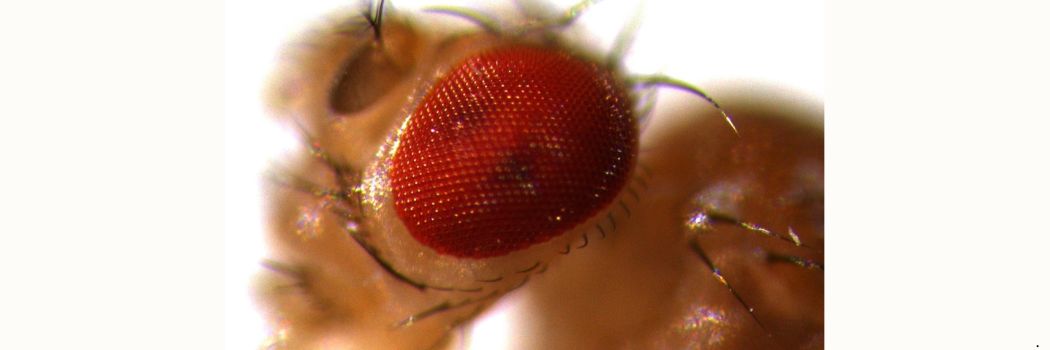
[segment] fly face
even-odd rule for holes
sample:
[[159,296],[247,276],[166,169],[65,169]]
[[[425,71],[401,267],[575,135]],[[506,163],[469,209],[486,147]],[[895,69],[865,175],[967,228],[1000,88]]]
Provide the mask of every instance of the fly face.
[[[663,76],[630,76],[620,67],[623,51],[602,52],[568,39],[574,21],[593,3],[583,2],[566,11],[543,11],[523,4],[510,22],[469,9],[441,8],[412,16],[392,11],[380,2],[367,9],[333,16],[289,47],[270,94],[271,108],[288,127],[298,131],[308,152],[271,173],[273,252],[259,290],[276,328],[270,345],[287,348],[335,347],[402,348],[441,347],[455,334],[449,331],[468,321],[508,292],[524,287],[542,295],[577,282],[579,292],[601,288],[600,280],[572,273],[608,267],[612,280],[633,276],[639,281],[651,281],[656,288],[626,290],[645,300],[652,290],[682,289],[675,306],[649,315],[638,304],[605,305],[618,298],[605,298],[592,305],[621,308],[620,315],[644,315],[647,322],[631,329],[660,329],[683,309],[695,309],[698,287],[688,286],[689,278],[664,272],[694,269],[700,274],[718,268],[687,223],[701,211],[743,228],[752,223],[738,218],[758,212],[731,208],[714,208],[698,194],[718,185],[707,176],[718,169],[688,170],[702,144],[676,150],[658,145],[647,154],[639,122],[650,113],[653,87],[665,86],[689,91],[713,103],[719,119],[730,117],[701,90]],[[617,236],[650,254],[680,262],[703,257],[699,266],[653,264],[664,271],[650,274],[619,274],[617,266],[650,266],[635,253],[614,253]],[[582,340],[535,346],[597,346],[577,327],[565,327],[567,337]],[[632,324],[578,310],[572,317],[593,316],[595,324]],[[560,265],[565,271],[540,284],[528,281]],[[730,199],[757,195],[714,190],[708,197]],[[661,177],[683,171],[694,181],[675,181]],[[755,188],[764,178],[736,182],[739,187]],[[573,307],[551,309],[549,302],[538,310],[553,315]],[[736,292],[732,306],[751,308]],[[778,331],[759,326],[758,335],[775,335]],[[731,150],[712,146],[709,155]],[[678,154],[685,163],[665,160]],[[751,326],[744,318],[727,321]],[[755,312],[743,312],[756,322]],[[744,333],[732,330],[717,335]]]

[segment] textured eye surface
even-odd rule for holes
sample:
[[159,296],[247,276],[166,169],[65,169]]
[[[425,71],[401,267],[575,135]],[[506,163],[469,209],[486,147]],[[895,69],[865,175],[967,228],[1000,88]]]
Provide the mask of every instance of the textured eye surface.
[[389,175],[397,212],[414,238],[442,254],[473,258],[500,256],[556,237],[591,217],[613,200],[624,186],[636,159],[638,134],[626,90],[602,67],[558,50],[527,46],[510,46],[471,56],[456,66],[431,88],[414,112],[402,132]]

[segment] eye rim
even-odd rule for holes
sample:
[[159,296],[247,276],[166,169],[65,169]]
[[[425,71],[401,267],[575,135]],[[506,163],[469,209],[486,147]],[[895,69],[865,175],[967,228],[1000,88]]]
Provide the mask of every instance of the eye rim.
[[[616,197],[626,188],[634,170],[637,157],[639,136],[638,124],[634,115],[635,107],[630,91],[614,74],[598,64],[575,56],[557,47],[515,43],[508,43],[471,54],[456,64],[453,69],[436,80],[424,99],[417,104],[412,115],[407,118],[405,124],[398,132],[398,147],[393,150],[393,161],[390,173],[390,184],[400,220],[410,220],[406,224],[414,238],[442,254],[471,259],[495,258],[514,251],[526,249],[572,230],[588,219],[606,210]],[[461,204],[503,197],[504,191],[492,189],[488,190],[474,188],[471,184],[457,181],[447,182],[445,177],[434,178],[432,173],[422,177],[414,170],[402,170],[404,166],[411,166],[424,159],[435,162],[435,154],[443,155],[441,159],[466,157],[480,162],[477,166],[493,161],[493,157],[467,155],[444,148],[470,144],[465,151],[478,152],[476,138],[486,139],[490,133],[497,132],[506,137],[513,135],[550,135],[542,131],[545,124],[529,116],[540,116],[537,111],[526,111],[514,106],[515,102],[500,94],[491,94],[484,91],[495,87],[488,84],[513,85],[516,78],[493,76],[496,81],[475,83],[478,73],[473,71],[475,66],[497,68],[508,64],[526,71],[533,69],[567,69],[584,84],[593,88],[591,105],[578,104],[570,109],[589,118],[576,121],[576,114],[555,113],[548,116],[560,119],[560,123],[595,123],[618,126],[613,128],[596,128],[590,135],[613,143],[596,143],[565,140],[557,141],[564,136],[557,133],[580,128],[564,126],[568,129],[552,130],[555,144],[564,143],[577,151],[596,156],[602,155],[606,156],[591,173],[598,177],[584,182],[611,181],[610,187],[600,186],[585,192],[594,194],[595,198],[581,193],[579,199],[590,203],[576,209],[583,211],[574,214],[574,210],[558,215],[555,225],[559,229],[549,232],[545,229],[531,234],[498,236],[503,243],[484,249],[479,247],[469,248],[470,244],[446,246],[445,240],[461,241],[445,234],[431,237],[433,225],[444,226],[440,223],[422,223],[413,221],[429,216],[412,211],[420,206],[427,207],[426,203],[439,204],[444,200],[430,196],[444,193],[431,191],[427,185],[419,185],[418,181],[431,182],[436,181],[446,184],[452,184],[454,188],[465,191],[453,197],[471,196],[455,203]],[[476,103],[481,103],[471,115],[477,112],[476,126],[465,129],[467,139],[443,137],[434,133],[434,129],[455,118],[447,113],[444,106],[449,103],[460,108],[469,108]],[[546,164],[536,164],[541,174],[554,175],[562,172],[550,173],[550,166],[574,166],[542,155],[547,153],[540,149],[537,160]],[[498,124],[507,118],[517,119],[524,118],[518,130],[508,132],[504,125],[494,130],[484,126],[494,122]],[[549,87],[564,90],[564,83],[554,76],[545,76],[537,74],[533,83],[541,84],[540,89],[546,89],[548,84],[555,84],[563,87]],[[489,224],[479,224],[468,218],[461,221],[448,222],[462,229]],[[479,94],[482,102],[468,102],[455,96],[463,94]],[[547,211],[545,205],[527,210],[513,206],[507,209],[519,213],[533,213],[533,209]],[[488,240],[472,234],[460,233],[452,236],[464,238],[470,236],[475,243]],[[560,188],[556,183],[545,184],[540,183],[539,188],[545,195],[555,195],[546,185],[551,185]],[[449,159],[439,164],[466,171],[467,170]],[[476,176],[459,173],[469,179],[480,181]],[[511,106],[511,111],[499,112],[505,106]],[[424,204],[410,204],[419,199],[423,200]],[[495,214],[478,213],[484,218]],[[520,77],[529,81],[532,74]],[[514,129],[518,122],[511,122],[510,127]],[[504,217],[507,212],[501,212],[496,217]],[[454,228],[443,228],[443,232],[449,230],[458,231]],[[458,135],[460,130],[447,130]],[[428,163],[427,168],[440,165]],[[508,71],[502,74],[522,74]],[[548,180],[566,179],[560,176]],[[564,215],[570,215],[564,221],[560,218]],[[440,142],[440,145],[431,145],[430,142]],[[397,178],[407,176],[413,180]],[[491,183],[478,182],[478,186]],[[610,101],[609,96],[619,96]],[[475,169],[466,172],[473,175]],[[410,192],[398,192],[399,188]],[[440,112],[431,112],[434,107]],[[548,102],[539,101],[540,106]],[[575,101],[564,101],[571,105]],[[458,84],[465,79],[468,83]],[[522,92],[530,90],[526,86]],[[530,147],[528,151],[537,151]],[[587,110],[596,111],[590,114]],[[505,146],[511,145],[497,142]],[[493,176],[501,172],[497,170]],[[446,201],[445,205],[453,204]]]

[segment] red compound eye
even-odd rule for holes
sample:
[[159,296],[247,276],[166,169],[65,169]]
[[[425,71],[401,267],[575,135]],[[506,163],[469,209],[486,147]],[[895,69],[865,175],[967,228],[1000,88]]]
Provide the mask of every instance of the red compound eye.
[[596,214],[614,199],[626,183],[635,160],[637,148],[637,129],[625,90],[607,69],[555,49],[521,46],[512,46],[483,53],[467,58],[436,83],[417,107],[403,132],[389,172],[396,211],[414,238],[442,254],[470,258],[501,256],[559,236]]

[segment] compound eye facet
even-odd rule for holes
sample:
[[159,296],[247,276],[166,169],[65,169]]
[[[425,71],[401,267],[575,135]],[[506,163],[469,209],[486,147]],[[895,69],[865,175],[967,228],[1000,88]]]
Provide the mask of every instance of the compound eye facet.
[[597,214],[618,195],[631,175],[637,154],[638,132],[627,91],[609,70],[558,49],[518,45],[494,49],[467,58],[438,80],[417,106],[401,132],[388,175],[397,214],[415,239],[441,254],[475,259],[505,255],[557,237]]

